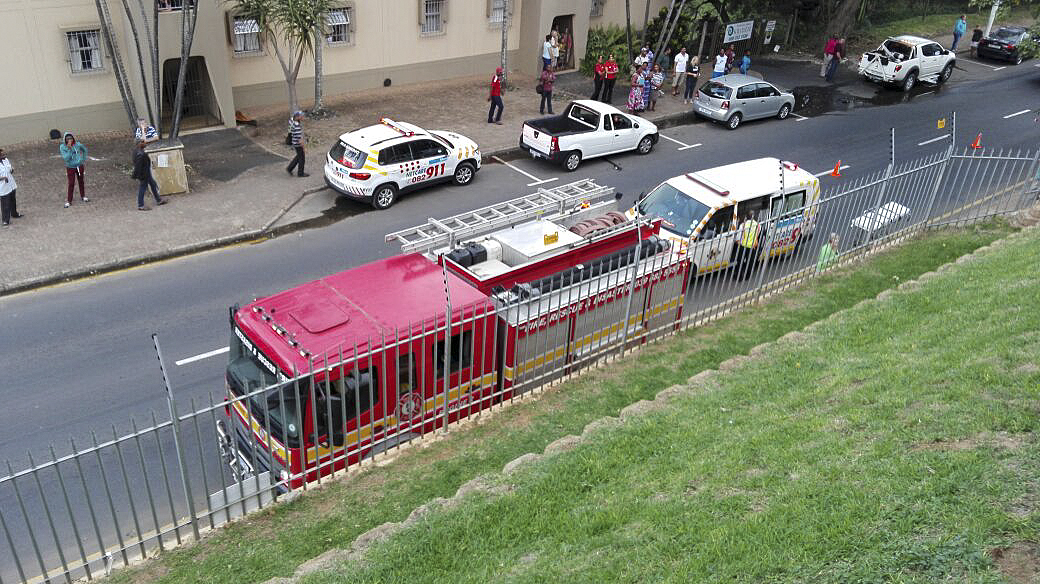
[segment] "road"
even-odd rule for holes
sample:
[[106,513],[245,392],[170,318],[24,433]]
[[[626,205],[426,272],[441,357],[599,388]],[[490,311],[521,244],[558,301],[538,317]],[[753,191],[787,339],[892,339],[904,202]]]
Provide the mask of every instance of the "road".
[[[623,193],[626,206],[663,180],[677,174],[763,156],[777,156],[822,175],[824,192],[885,168],[889,158],[889,127],[897,127],[895,149],[898,160],[915,159],[944,150],[948,143],[935,121],[957,111],[957,144],[967,145],[981,130],[985,147],[1035,149],[1040,142],[1040,129],[1031,112],[1040,106],[1040,69],[1030,60],[1021,66],[1002,68],[962,62],[950,83],[939,89],[924,83],[909,96],[882,89],[875,99],[841,101],[839,93],[806,89],[811,100],[786,121],[747,122],[734,132],[707,121],[667,128],[650,156],[625,155],[586,162],[572,175],[554,166],[523,158],[485,164],[471,187],[443,186],[406,196],[390,210],[381,212],[346,202],[348,217],[325,227],[292,233],[260,243],[238,245],[0,299],[0,371],[5,372],[0,397],[5,405],[0,434],[0,453],[16,470],[27,466],[30,451],[37,462],[49,459],[49,444],[60,455],[69,452],[70,436],[80,447],[91,444],[93,430],[102,440],[131,431],[131,419],[140,427],[151,425],[151,413],[168,420],[167,401],[149,334],[159,334],[180,412],[221,399],[228,332],[228,307],[398,252],[382,241],[386,233],[528,193],[538,186],[550,187],[588,176]],[[15,510],[18,504],[7,489],[0,493],[0,509]],[[16,580],[13,568],[5,562],[0,571],[2,581]],[[844,167],[841,179],[826,175],[839,159]],[[146,460],[155,455],[155,444],[141,446]],[[199,483],[195,496],[205,495]]]

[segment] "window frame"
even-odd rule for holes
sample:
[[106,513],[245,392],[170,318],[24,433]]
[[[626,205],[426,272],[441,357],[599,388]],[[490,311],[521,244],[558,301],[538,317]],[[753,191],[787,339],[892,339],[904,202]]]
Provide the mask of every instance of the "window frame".
[[[410,141],[409,145],[413,160],[419,160],[423,159],[448,156],[449,152],[445,146],[435,140],[424,137],[419,139]],[[427,142],[435,146],[435,147],[440,150],[433,154],[429,154],[419,151],[419,146]]]
[[[346,19],[346,23],[341,25],[332,25],[326,20],[325,22],[329,34],[323,34],[325,45],[331,47],[346,47],[355,46],[356,42],[356,10],[353,2],[346,2],[335,6],[324,16],[328,19],[328,14],[334,11],[342,12]],[[345,39],[340,41],[329,40],[334,26],[344,26],[344,31]]]
[[[758,83],[749,83],[736,88],[735,99],[753,99],[757,97],[758,88],[757,90]],[[749,94],[742,95],[745,90]]]
[[[77,76],[104,73],[108,71],[105,62],[107,56],[105,50],[105,44],[100,24],[95,28],[83,27],[67,28],[62,30],[64,39],[66,60],[69,64],[69,68],[70,75]],[[78,57],[82,51],[97,51],[97,67],[93,67],[88,69],[74,69],[74,63],[78,61],[74,58],[74,52]],[[97,47],[80,47],[74,50],[71,44],[74,35],[81,35],[85,33],[95,33],[97,40]]]
[[[265,48],[264,35],[256,20],[244,15],[229,12],[227,13],[228,37],[230,43],[233,57],[249,57],[265,55]],[[256,42],[257,48],[254,50],[237,50],[237,40],[241,35],[244,39],[246,35],[256,35]],[[244,33],[240,33],[236,32],[236,22],[239,20],[250,22],[257,28],[256,32]]]
[[[414,153],[412,152],[409,141],[388,145],[379,151],[377,162],[380,166],[389,166],[409,162],[415,159]],[[408,152],[407,157],[399,160],[396,159],[390,160],[384,157],[384,152],[393,152],[399,156],[401,154],[393,151],[402,148]]]
[[[487,0],[486,9],[489,27],[500,27],[506,16],[505,4],[507,0]],[[508,14],[512,15],[512,10],[510,9]],[[496,19],[496,12],[500,14]],[[515,2],[519,0],[512,0]]]
[[[418,15],[419,33],[420,37],[442,36],[446,34],[446,28],[449,0],[418,0]],[[439,11],[435,13],[430,11],[429,8],[435,5],[439,6]],[[432,29],[428,28],[432,22],[436,22],[436,29]]]
[[589,17],[591,18],[603,17],[604,7],[606,0],[591,0]]
[[[461,373],[464,370],[471,368],[473,364],[473,329],[467,329],[455,334],[451,335],[452,361],[447,367],[449,376]],[[444,359],[446,343],[446,339],[439,339],[431,348],[433,355],[434,375],[436,380],[442,380],[445,376],[445,366]]]
[[[615,131],[630,129],[634,129],[635,125],[634,121],[626,115],[622,113],[612,113],[608,116],[611,120],[612,126]],[[620,127],[617,121],[620,120],[622,125]],[[627,123],[627,127],[623,125]]]

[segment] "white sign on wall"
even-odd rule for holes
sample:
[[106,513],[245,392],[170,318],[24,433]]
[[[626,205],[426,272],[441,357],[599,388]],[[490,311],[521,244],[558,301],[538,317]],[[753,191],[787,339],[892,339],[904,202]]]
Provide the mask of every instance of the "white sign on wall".
[[727,24],[725,36],[723,42],[727,43],[746,40],[751,38],[754,25],[754,20],[749,21]]
[[775,30],[776,22],[775,20],[771,20],[766,22],[765,29],[765,36],[763,44],[768,44],[771,40],[773,31]]

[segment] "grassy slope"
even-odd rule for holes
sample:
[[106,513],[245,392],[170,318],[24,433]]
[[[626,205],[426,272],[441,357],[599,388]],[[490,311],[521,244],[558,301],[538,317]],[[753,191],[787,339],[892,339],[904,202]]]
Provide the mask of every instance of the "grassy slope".
[[[846,311],[815,329],[805,339],[777,344],[732,372],[716,375],[686,395],[672,398],[664,409],[632,420],[573,450],[511,477],[514,493],[499,497],[472,496],[456,510],[438,512],[371,552],[364,563],[306,578],[305,582],[701,582],[804,582],[808,581],[1001,582],[990,550],[1040,538],[1040,454],[1033,435],[1040,424],[1040,277],[1036,271],[1040,234],[1035,232],[925,282],[920,289]],[[668,366],[670,356],[661,354],[624,374],[632,383]]]
[[[934,39],[951,35],[954,22],[963,13],[941,13],[908,18],[881,24],[867,26],[850,34],[850,52],[857,60],[859,52],[873,50],[887,37],[905,34],[912,34]],[[983,13],[966,13],[968,28],[966,32],[966,38],[961,41],[960,49],[968,48],[972,30],[976,25],[984,29],[988,18],[988,10]],[[1000,19],[994,23],[994,29],[1001,24],[1031,24],[1034,20],[1026,7],[1017,7],[1005,19]]]
[[487,423],[466,428],[421,448],[406,450],[386,467],[372,468],[348,480],[329,485],[316,494],[262,512],[209,538],[202,544],[170,552],[142,566],[117,572],[111,579],[116,582],[251,582],[290,574],[297,565],[331,548],[344,547],[358,535],[384,522],[401,520],[413,509],[437,496],[451,496],[460,485],[479,474],[498,471],[504,463],[526,452],[540,452],[546,444],[562,436],[579,432],[589,421],[618,411],[702,370],[716,367],[720,362],[850,306],[902,281],[919,275],[1008,233],[1005,228],[939,232],[856,266],[835,271],[763,305],[656,344],[631,357],[585,375],[489,417]]

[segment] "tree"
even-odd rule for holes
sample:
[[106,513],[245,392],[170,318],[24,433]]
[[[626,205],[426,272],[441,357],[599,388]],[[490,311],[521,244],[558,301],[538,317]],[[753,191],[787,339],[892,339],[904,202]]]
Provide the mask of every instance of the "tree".
[[322,116],[325,112],[323,102],[323,49],[326,30],[324,26],[327,23],[319,21],[314,31],[315,44],[314,45],[314,103],[311,110],[311,116]]
[[264,39],[270,43],[280,64],[287,87],[290,113],[300,110],[296,84],[304,55],[313,52],[316,31],[322,23],[321,21],[332,6],[331,0],[227,0],[237,14],[255,21]]
[[181,56],[179,62],[177,84],[176,86],[171,129],[169,138],[175,139],[179,136],[180,124],[183,114],[183,98],[187,67],[194,36],[198,10],[198,0],[182,0],[181,17]]
[[129,121],[130,128],[134,126],[138,117],[136,104],[132,93],[120,50],[113,33],[113,24],[106,0],[94,0],[101,25],[101,32],[113,64],[113,68],[116,81]]

